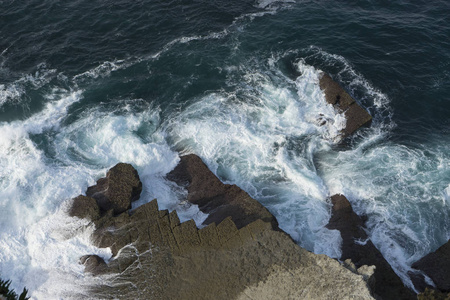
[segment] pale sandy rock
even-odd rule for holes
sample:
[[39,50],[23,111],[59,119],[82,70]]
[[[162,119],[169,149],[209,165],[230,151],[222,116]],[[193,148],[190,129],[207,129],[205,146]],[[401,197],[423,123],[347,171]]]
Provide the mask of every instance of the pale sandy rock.
[[315,299],[319,300],[326,299],[357,299],[361,300],[370,299],[374,299],[367,288],[366,282],[362,276],[345,269],[336,261],[323,257],[324,260],[317,265],[289,270],[280,266],[275,266],[266,280],[255,285],[246,288],[236,299],[239,300],[245,300],[282,299],[286,300],[293,299]]

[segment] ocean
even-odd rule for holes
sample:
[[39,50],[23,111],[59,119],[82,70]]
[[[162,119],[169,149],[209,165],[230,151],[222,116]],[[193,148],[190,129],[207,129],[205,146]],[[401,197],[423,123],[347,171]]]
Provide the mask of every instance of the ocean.
[[[76,0],[71,1],[35,0],[24,1],[0,0],[0,278],[12,279],[12,285],[18,292],[27,286],[33,299],[68,299],[85,297],[90,286],[112,279],[93,277],[84,273],[77,259],[84,254],[97,254],[111,260],[111,250],[95,248],[88,239],[93,227],[86,222],[66,215],[70,199],[82,193],[116,163],[127,162],[136,167],[143,182],[142,197],[133,207],[157,198],[161,209],[177,210],[183,220],[194,219],[199,226],[207,216],[184,201],[185,193],[164,178],[176,165],[180,154],[196,153],[223,182],[238,185],[272,212],[284,230],[301,246],[313,252],[339,258],[341,238],[338,231],[325,229],[331,210],[329,196],[339,192],[345,194],[358,214],[367,216],[367,231],[371,239],[407,286],[413,287],[407,275],[412,263],[448,241],[450,232],[450,2],[442,0],[428,1],[300,1],[224,1],[174,0],[170,1]],[[373,117],[372,126],[341,142],[338,134],[345,120],[326,103],[317,82],[321,71],[327,72],[349,92]]]

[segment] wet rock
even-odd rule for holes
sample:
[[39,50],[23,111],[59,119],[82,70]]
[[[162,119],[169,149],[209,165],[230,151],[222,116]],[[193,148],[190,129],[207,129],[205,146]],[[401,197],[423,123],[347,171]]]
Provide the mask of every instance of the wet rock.
[[404,286],[401,280],[394,271],[378,250],[369,239],[367,234],[364,229],[364,222],[353,210],[350,203],[345,196],[339,194],[331,197],[332,206],[332,215],[326,228],[339,230],[343,241],[341,260],[351,259],[355,266],[359,268],[365,265],[370,266],[375,266],[374,283],[373,293],[382,299],[415,299],[414,293]]
[[413,268],[423,271],[425,274],[431,278],[436,286],[436,288],[443,292],[450,293],[450,240],[443,245],[434,252],[430,253],[419,260],[412,265]]
[[372,119],[369,113],[358,104],[345,90],[326,73],[322,73],[319,82],[320,87],[324,92],[326,101],[330,104],[340,113],[344,112],[347,121],[345,127],[342,132],[342,136],[346,137],[352,134],[361,127],[370,126]]
[[[316,255],[300,247],[285,233],[278,228],[275,218],[257,202],[237,187],[223,184],[208,170],[198,157],[190,156],[181,160],[185,168],[193,167],[194,171],[178,169],[171,175],[178,174],[175,178],[186,185],[189,191],[188,198],[200,204],[220,221],[211,221],[208,226],[199,229],[193,220],[181,223],[176,211],[159,210],[156,199],[131,211],[115,214],[112,208],[95,221],[95,229],[92,238],[97,247],[110,247],[113,255],[108,264],[96,255],[88,255],[81,258],[87,272],[95,274],[113,274],[114,283],[106,282],[92,287],[90,291],[92,298],[108,299],[112,298],[135,299],[266,299],[274,298],[293,299],[373,299],[368,286],[372,279],[373,268],[367,266],[351,271],[336,261],[324,255]],[[228,208],[222,210],[220,204]],[[246,213],[250,220],[245,220]],[[244,211],[238,213],[237,208]]]
[[97,275],[104,274],[108,272],[108,267],[104,260],[100,257],[97,255],[85,255],[80,258],[80,264],[83,264],[85,267],[85,272],[92,273],[93,275]]
[[85,218],[91,221],[96,220],[100,218],[100,210],[95,199],[87,196],[81,195],[73,199],[73,202],[69,211],[69,215],[73,217],[77,217],[82,219]]
[[128,212],[125,212],[119,215],[114,217],[113,211],[111,210],[107,213],[100,219],[95,222],[96,228],[91,237],[94,245],[100,248],[105,248],[110,247],[112,252],[113,256],[117,255],[120,249],[132,242],[130,234],[130,222]]
[[95,199],[102,212],[105,212],[112,209],[115,215],[122,213],[131,208],[131,202],[139,199],[142,189],[142,185],[137,172],[130,164],[119,163],[108,171],[106,177],[98,180],[96,185],[89,187],[86,192],[86,195]]
[[413,284],[416,291],[421,292],[425,291],[427,287],[428,288],[433,289],[434,287],[427,282],[423,273],[424,272],[422,272],[418,270],[413,270],[415,271],[408,271],[408,273],[407,273]]
[[204,226],[213,223],[220,224],[226,217],[231,216],[237,227],[241,228],[248,224],[260,219],[271,224],[274,229],[278,229],[278,223],[272,214],[263,206],[258,202],[253,199],[244,191],[235,185],[223,184],[208,168],[198,156],[192,154],[181,157],[180,161],[174,170],[167,175],[168,179],[173,181],[180,185],[185,186],[188,192],[187,199],[190,203],[198,205],[199,209],[203,212],[209,214],[208,218],[204,221]]
[[157,200],[143,205],[129,215],[110,216],[110,221],[103,221],[102,230],[107,229],[113,235],[104,246],[112,247],[125,237],[129,237],[131,242],[118,250],[115,256],[105,269],[103,263],[95,258],[87,271],[99,274],[115,269],[114,285],[96,286],[92,291],[92,295],[99,298],[111,298],[115,297],[149,299],[269,299],[281,295],[286,299],[373,299],[368,288],[372,269],[368,268],[361,268],[356,271],[351,271],[325,255],[316,255],[298,246],[285,232],[272,230],[272,225],[259,219],[239,229],[229,216],[218,224],[213,223],[199,230],[192,220],[181,223],[175,212],[158,211]]

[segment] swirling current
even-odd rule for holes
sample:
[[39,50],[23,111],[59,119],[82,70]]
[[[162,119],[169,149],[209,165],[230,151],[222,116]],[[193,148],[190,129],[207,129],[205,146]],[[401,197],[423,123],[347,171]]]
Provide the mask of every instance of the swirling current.
[[[448,1],[320,1],[198,1],[176,0],[169,1],[77,0],[67,2],[48,0],[0,1],[0,229],[0,275],[11,280],[18,291],[27,286],[34,299],[80,298],[91,285],[102,280],[84,274],[77,258],[87,253],[95,253],[107,259],[111,256],[109,249],[97,249],[89,242],[90,226],[66,214],[68,200],[83,192],[118,161],[132,163],[138,170],[144,185],[141,198],[134,207],[158,197],[162,209],[177,210],[183,220],[194,218],[199,225],[206,215],[182,201],[184,192],[166,180],[165,176],[178,162],[180,153],[197,153],[222,181],[238,185],[270,210],[298,244],[313,252],[340,257],[340,232],[324,228],[330,217],[329,195],[345,193],[358,214],[367,215],[367,231],[373,242],[407,285],[412,286],[407,274],[413,262],[442,245],[450,238],[450,32]],[[373,123],[343,143],[339,143],[339,131],[345,120],[326,104],[317,83],[320,70],[329,73],[373,116]],[[328,119],[327,126],[320,126],[320,118]]]

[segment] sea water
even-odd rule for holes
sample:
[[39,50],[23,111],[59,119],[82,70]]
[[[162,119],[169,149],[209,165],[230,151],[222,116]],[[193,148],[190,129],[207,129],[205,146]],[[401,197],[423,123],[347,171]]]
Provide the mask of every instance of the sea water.
[[[82,193],[116,163],[127,162],[136,167],[143,182],[143,191],[134,208],[157,197],[161,209],[177,210],[182,220],[194,219],[199,226],[207,216],[184,201],[187,192],[164,178],[178,163],[180,154],[196,153],[223,182],[238,185],[272,212],[282,228],[307,250],[339,258],[341,240],[339,231],[325,229],[332,209],[328,197],[338,192],[346,195],[357,213],[368,217],[366,225],[369,237],[407,285],[411,287],[407,274],[413,262],[442,245],[450,238],[450,81],[449,4],[445,1],[422,3],[418,1],[339,3],[332,1],[226,1],[222,2],[178,1],[75,1],[60,3],[47,1],[0,1],[0,277],[13,280],[12,286],[19,291],[26,285],[34,299],[65,299],[86,297],[89,287],[112,279],[84,274],[79,256],[96,253],[106,260],[112,259],[110,250],[95,248],[88,238],[93,229],[88,222],[67,216],[70,199]],[[372,127],[361,130],[349,139],[342,140],[338,132],[345,126],[345,118],[327,104],[317,82],[322,71],[329,73],[373,116]]]

